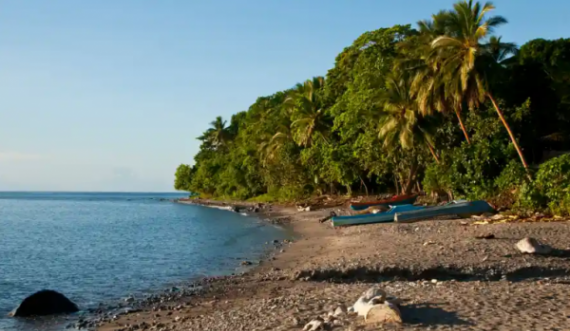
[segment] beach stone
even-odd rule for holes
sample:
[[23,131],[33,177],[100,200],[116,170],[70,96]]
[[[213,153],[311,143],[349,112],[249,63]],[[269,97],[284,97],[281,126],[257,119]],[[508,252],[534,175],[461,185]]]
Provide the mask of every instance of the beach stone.
[[377,287],[371,287],[361,295],[351,308],[350,312],[354,312],[361,316],[366,317],[370,309],[377,304],[381,304],[385,301],[387,296],[385,292]]
[[301,323],[299,319],[295,317],[291,317],[293,318],[290,318],[290,324],[295,327],[299,326]]
[[548,254],[553,250],[550,246],[542,244],[537,240],[533,238],[528,237],[523,239],[516,243],[515,247],[522,253],[531,254]]
[[311,331],[324,330],[325,324],[323,319],[319,317],[311,321],[304,326],[303,331]]
[[62,294],[52,290],[41,290],[31,295],[22,301],[22,303],[13,311],[8,316],[21,317],[38,316],[75,313],[75,312],[79,311],[78,306]]
[[344,305],[338,306],[332,315],[336,317],[341,316],[347,313],[347,310],[345,306]]
[[385,301],[384,303],[372,306],[368,311],[365,317],[366,323],[388,323],[401,324],[402,320],[400,311],[395,304],[388,301]]

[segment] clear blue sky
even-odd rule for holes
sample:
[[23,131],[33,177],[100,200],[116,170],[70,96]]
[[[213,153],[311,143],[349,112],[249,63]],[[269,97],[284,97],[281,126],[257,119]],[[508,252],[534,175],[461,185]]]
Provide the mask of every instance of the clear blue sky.
[[[296,83],[316,75],[324,75],[333,64],[335,56],[363,32],[397,24],[414,23],[441,9],[452,7],[453,0],[240,0],[90,0],[0,0],[0,190],[149,191],[172,191],[173,172],[179,163],[192,163],[199,144],[196,139],[217,114],[227,118],[236,112],[246,109],[258,97],[291,87]],[[497,32],[507,40],[520,44],[537,37],[551,38],[570,37],[570,0],[498,0],[496,13],[507,17],[511,22]]]

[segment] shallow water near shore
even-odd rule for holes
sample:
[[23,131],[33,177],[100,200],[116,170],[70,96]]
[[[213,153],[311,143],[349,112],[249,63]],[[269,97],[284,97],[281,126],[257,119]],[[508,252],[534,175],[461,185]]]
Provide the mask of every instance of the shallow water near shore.
[[130,295],[139,296],[156,292],[198,277],[228,274],[239,270],[241,260],[258,260],[269,248],[265,242],[290,236],[286,230],[268,224],[254,217],[205,207],[173,203],[168,200],[183,197],[179,194],[131,193],[24,193],[0,192],[0,313],[0,330],[61,330],[69,323],[63,318],[58,318],[48,324],[4,317],[27,296],[44,288],[54,289],[63,293],[84,309],[95,308],[101,303],[113,303]]

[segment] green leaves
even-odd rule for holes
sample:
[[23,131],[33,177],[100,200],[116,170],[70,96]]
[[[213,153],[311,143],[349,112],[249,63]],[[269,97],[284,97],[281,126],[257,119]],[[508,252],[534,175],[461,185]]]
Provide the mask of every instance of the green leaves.
[[561,156],[551,159],[540,166],[534,181],[526,185],[521,192],[519,200],[519,205],[524,208],[534,210],[547,207],[553,213],[557,215],[570,215],[570,154],[566,154]]
[[[318,194],[334,194],[407,192],[423,180],[424,190],[473,198],[494,198],[505,196],[545,207],[553,201],[570,201],[570,195],[561,181],[555,181],[552,187],[543,179],[528,184],[516,162],[515,132],[526,154],[538,162],[544,149],[570,149],[570,41],[536,40],[522,46],[519,53],[514,45],[494,36],[495,29],[507,22],[503,17],[490,15],[495,6],[470,0],[457,2],[451,9],[439,11],[428,20],[418,22],[418,31],[408,25],[401,25],[365,32],[339,54],[325,78],[316,77],[297,84],[293,88],[258,98],[247,110],[234,115],[228,123],[218,116],[199,139],[203,142],[192,166],[180,165],[175,174],[175,188],[218,197],[246,199],[261,195],[264,200],[295,200]],[[543,169],[541,177],[555,179],[554,171]],[[497,98],[496,107],[490,102],[492,90]],[[506,121],[515,125],[512,132]]]
[[190,186],[191,188],[192,174],[194,169],[188,165],[180,164],[175,173],[175,179],[174,186],[175,190],[186,191],[191,191]]

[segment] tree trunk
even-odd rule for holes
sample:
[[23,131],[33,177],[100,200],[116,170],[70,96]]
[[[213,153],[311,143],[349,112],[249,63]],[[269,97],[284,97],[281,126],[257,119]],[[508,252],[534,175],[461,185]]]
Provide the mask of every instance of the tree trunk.
[[418,167],[417,165],[413,165],[410,169],[408,178],[405,185],[402,185],[402,194],[405,195],[410,194],[412,189],[415,182],[415,177]]
[[369,193],[368,189],[361,176],[359,176],[361,182],[361,186],[363,185],[365,189],[367,197],[369,194]]
[[347,191],[347,196],[352,196],[352,192],[351,187],[350,185],[344,185]]
[[400,191],[399,193],[399,187],[398,180],[396,176],[394,176],[394,183],[396,191],[396,195],[399,195]]
[[492,95],[488,92],[487,95],[491,101],[499,117],[507,131],[514,146],[526,171],[529,178],[530,179],[532,179],[529,173],[528,172],[528,166],[524,156],[511,130],[509,125],[503,115]]
[[429,149],[437,164],[441,163],[440,162],[439,159],[432,146],[430,145],[432,144],[427,143]]
[[458,109],[456,107],[455,112],[457,117],[460,125],[461,129],[462,130],[468,144],[471,144],[470,139],[463,122],[461,116],[461,115]]

